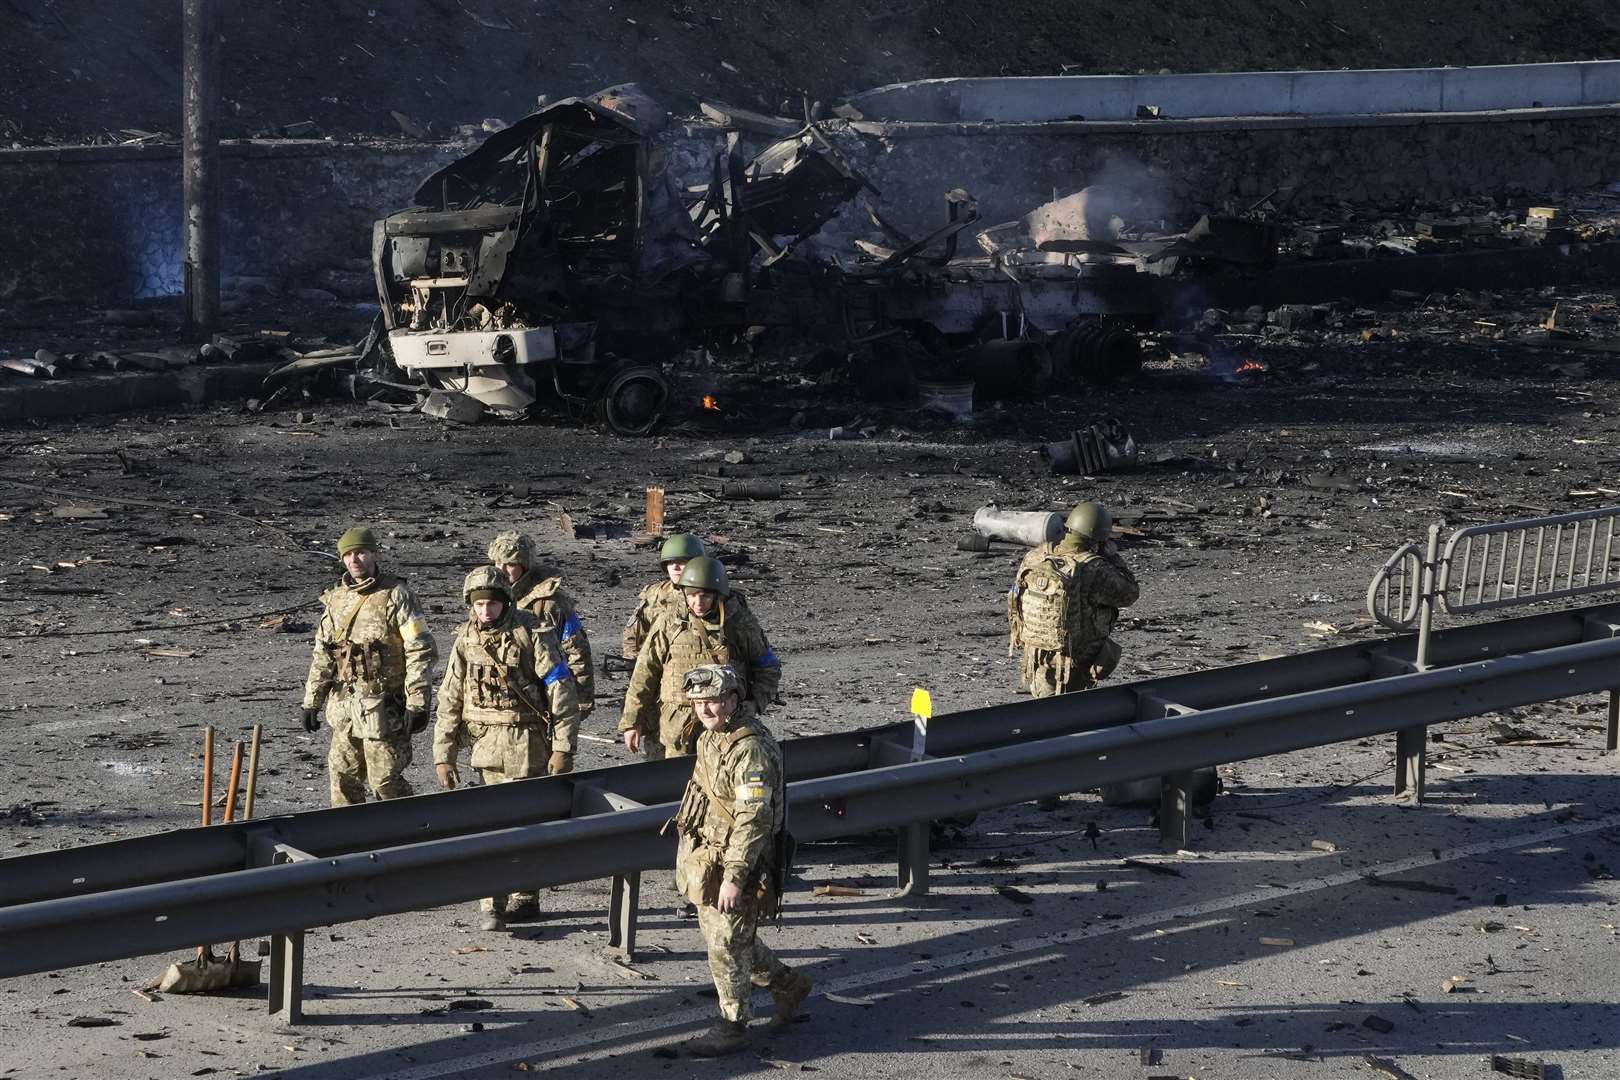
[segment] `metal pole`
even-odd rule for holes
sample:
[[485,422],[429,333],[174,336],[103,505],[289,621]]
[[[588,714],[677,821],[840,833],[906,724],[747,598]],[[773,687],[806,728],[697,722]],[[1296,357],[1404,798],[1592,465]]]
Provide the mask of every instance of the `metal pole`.
[[218,319],[220,265],[218,144],[217,125],[219,55],[215,0],[183,0],[182,56],[183,60],[183,199],[184,305],[183,334],[188,341],[205,340],[212,332]]
[[[1423,802],[1426,767],[1427,726],[1416,726],[1396,732],[1394,795],[1407,797],[1414,805]],[[1418,637],[1414,669],[1420,673],[1429,669],[1429,653],[1435,607],[1439,599],[1437,591],[1440,578],[1438,573],[1440,526],[1431,524],[1428,530],[1425,554],[1422,566]]]
[[1609,696],[1606,735],[1606,750],[1611,754],[1620,753],[1620,689],[1610,689]]

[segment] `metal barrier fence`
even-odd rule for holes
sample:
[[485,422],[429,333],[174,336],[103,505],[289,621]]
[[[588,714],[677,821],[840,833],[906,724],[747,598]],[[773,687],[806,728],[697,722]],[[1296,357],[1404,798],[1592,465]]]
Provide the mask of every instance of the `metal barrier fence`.
[[[1367,592],[1367,611],[1377,622],[1393,629],[1417,629],[1416,654],[1409,668],[1415,672],[1429,669],[1434,616],[1437,608],[1458,615],[1595,594],[1620,588],[1620,555],[1615,546],[1615,526],[1620,506],[1455,529],[1441,550],[1439,525],[1430,525],[1423,549],[1410,542],[1399,548],[1373,577]],[[1427,727],[1415,727],[1397,732],[1395,792],[1421,801]],[[1620,686],[1610,690],[1608,750],[1616,750],[1616,731],[1620,724]]]
[[1409,542],[1396,551],[1374,577],[1368,589],[1368,613],[1381,624],[1396,630],[1417,627],[1425,638],[1425,615],[1431,620],[1435,605],[1454,615],[1506,608],[1528,603],[1578,597],[1620,588],[1620,550],[1616,549],[1616,520],[1620,518],[1620,506],[1559,515],[1458,528],[1439,549],[1440,526],[1429,527],[1426,549]]

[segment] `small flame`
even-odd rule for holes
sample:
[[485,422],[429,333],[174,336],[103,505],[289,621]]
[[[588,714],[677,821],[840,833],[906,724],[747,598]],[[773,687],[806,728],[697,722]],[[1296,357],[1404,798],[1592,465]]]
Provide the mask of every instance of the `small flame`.
[[713,395],[706,394],[702,398],[701,404],[703,409],[717,412],[720,408],[718,401]]
[[1246,374],[1264,372],[1268,369],[1264,363],[1251,359],[1247,359],[1235,369],[1237,374]]

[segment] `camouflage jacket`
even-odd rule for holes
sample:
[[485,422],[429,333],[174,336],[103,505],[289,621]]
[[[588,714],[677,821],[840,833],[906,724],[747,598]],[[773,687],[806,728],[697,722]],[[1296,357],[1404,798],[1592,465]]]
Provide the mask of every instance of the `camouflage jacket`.
[[635,729],[682,753],[691,753],[690,745],[683,745],[682,731],[693,714],[682,685],[686,672],[701,664],[732,664],[744,685],[745,707],[762,714],[775,699],[780,688],[781,666],[764,632],[741,597],[733,595],[717,609],[718,618],[703,619],[692,614],[683,606],[664,615],[653,627],[641,649],[627,689],[619,731]]
[[437,697],[437,716],[434,734],[434,764],[454,761],[458,748],[471,745],[485,727],[527,725],[549,729],[552,750],[573,753],[580,719],[577,693],[568,663],[554,634],[529,613],[509,608],[504,617],[491,628],[482,628],[473,618],[464,622],[457,631]]
[[360,738],[390,738],[405,735],[404,711],[426,710],[431,668],[437,658],[437,647],[416,598],[403,579],[383,574],[358,583],[347,575],[320,595],[324,610],[317,626],[303,700],[304,709],[328,705],[328,722]]
[[1030,550],[1021,562],[1009,598],[1008,611],[1012,634],[1011,646],[1022,647],[1019,607],[1019,584],[1028,568],[1047,561],[1061,572],[1068,581],[1067,646],[1063,654],[1075,660],[1087,661],[1112,631],[1120,609],[1132,605],[1139,597],[1139,586],[1133,574],[1115,552],[1082,551],[1065,543],[1048,544]]
[[698,740],[693,773],[676,820],[679,832],[676,868],[676,889],[695,903],[712,903],[720,881],[730,882],[747,892],[757,881],[778,832],[783,828],[786,805],[782,756],[779,744],[757,719],[734,720],[726,729],[703,732]]
[[556,633],[576,684],[582,715],[588,715],[594,706],[594,668],[590,642],[574,601],[570,594],[561,588],[561,576],[552,568],[535,568],[524,574],[511,589],[517,606],[535,615],[542,624]]
[[622,656],[627,659],[635,659],[653,626],[664,613],[685,611],[685,605],[680,590],[666,578],[643,588],[638,597],[637,604],[623,630]]

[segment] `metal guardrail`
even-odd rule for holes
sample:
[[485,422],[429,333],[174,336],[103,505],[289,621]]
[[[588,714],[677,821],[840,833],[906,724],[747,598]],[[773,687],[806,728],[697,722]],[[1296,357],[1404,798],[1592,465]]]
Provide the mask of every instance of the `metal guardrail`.
[[[1186,845],[1189,770],[1372,735],[1612,687],[1620,657],[1620,604],[1464,627],[1434,635],[1435,668],[1417,672],[1411,636],[934,717],[919,760],[909,724],[785,743],[791,821],[800,839],[816,840],[898,825],[900,881],[913,894],[927,890],[928,820],[1118,782],[1164,776],[1161,828],[1167,844]],[[304,931],[311,927],[427,908],[489,894],[611,877],[612,943],[632,951],[640,870],[669,865],[672,845],[657,830],[674,809],[689,764],[676,759],[133,839],[0,860],[0,977],[147,954],[207,942],[272,935],[270,1005],[292,1022],[300,1015]],[[1617,745],[1616,715],[1611,708],[1608,744]]]

